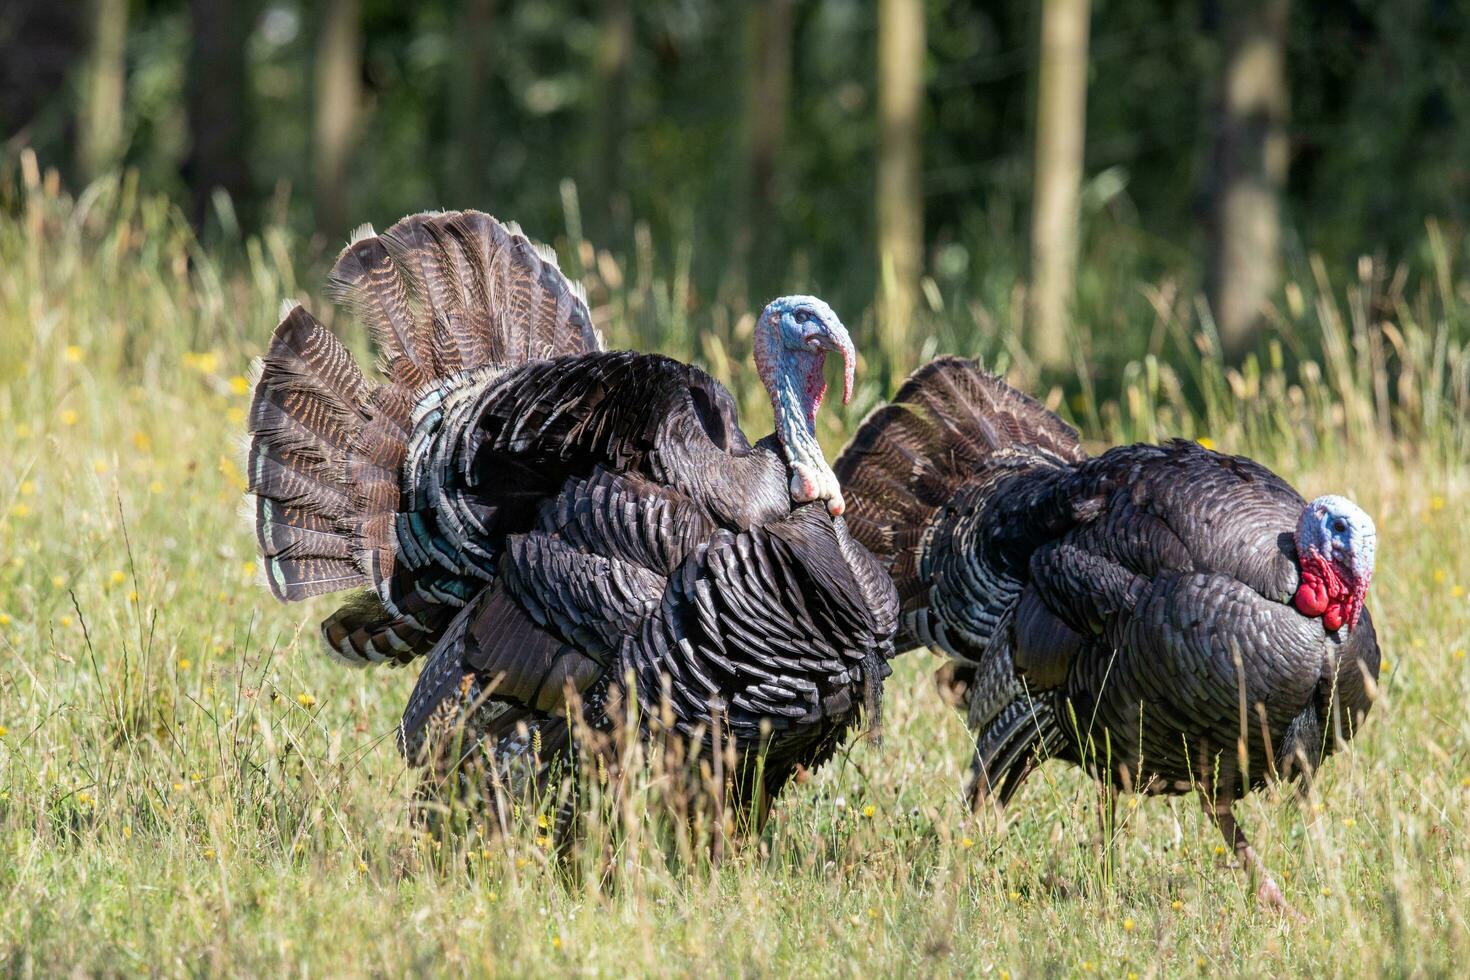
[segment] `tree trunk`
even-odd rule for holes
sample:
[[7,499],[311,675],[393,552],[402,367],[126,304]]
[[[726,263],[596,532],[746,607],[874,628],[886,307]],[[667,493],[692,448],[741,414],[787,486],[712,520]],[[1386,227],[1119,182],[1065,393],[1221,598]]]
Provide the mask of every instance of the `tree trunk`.
[[493,127],[487,113],[486,93],[491,75],[488,66],[491,35],[495,18],[495,0],[467,0],[460,15],[459,72],[450,81],[449,99],[453,110],[453,131],[449,139],[455,166],[448,182],[458,199],[453,206],[461,208],[488,208]]
[[125,60],[128,18],[128,0],[92,0],[89,21],[89,53],[84,78],[78,136],[78,167],[82,180],[90,182],[115,167],[121,161],[126,70]]
[[1045,369],[1060,370],[1070,366],[1070,325],[1076,278],[1078,210],[1085,142],[1090,0],[1044,0],[1039,47],[1032,226],[1031,230],[1032,274],[1028,298],[1032,354]]
[[191,45],[189,57],[187,102],[190,148],[182,170],[190,190],[193,218],[200,227],[209,215],[214,191],[222,188],[238,207],[248,203],[249,188],[246,43],[251,19],[246,0],[191,0]]
[[314,193],[318,230],[330,236],[339,236],[345,233],[347,225],[347,173],[357,131],[360,100],[361,66],[361,0],[323,0],[317,45],[315,72],[315,106],[313,139]]
[[601,26],[595,61],[596,96],[594,106],[592,153],[587,170],[587,191],[584,212],[590,236],[594,243],[601,245],[618,229],[626,225],[617,203],[622,187],[628,77],[634,42],[633,10],[629,0],[603,0]]
[[1281,229],[1280,200],[1290,163],[1286,126],[1290,107],[1284,57],[1289,0],[1226,0],[1221,4],[1224,56],[1217,98],[1209,207],[1210,255],[1207,272],[1207,293],[1225,356],[1234,361],[1251,348],[1261,324],[1264,308],[1281,283]]
[[890,372],[898,376],[912,364],[909,336],[918,300],[922,265],[923,205],[921,179],[921,136],[925,32],[923,0],[880,0],[878,25],[879,143],[877,206],[880,284],[879,321],[879,344]]
[[[744,201],[740,227],[736,234],[736,268],[763,285],[767,293],[779,287],[765,281],[775,271],[766,259],[779,253],[779,243],[769,240],[769,229],[776,213],[780,153],[789,106],[792,69],[792,0],[753,0],[747,7],[743,136],[744,162],[740,192]],[[753,250],[758,234],[769,247]]]

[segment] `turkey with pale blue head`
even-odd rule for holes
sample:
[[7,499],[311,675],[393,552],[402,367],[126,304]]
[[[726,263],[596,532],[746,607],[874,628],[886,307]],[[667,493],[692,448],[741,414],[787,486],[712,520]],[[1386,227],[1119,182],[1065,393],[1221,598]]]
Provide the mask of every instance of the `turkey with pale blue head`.
[[847,532],[840,489],[814,435],[827,355],[840,356],[849,395],[856,353],[837,314],[816,297],[788,296],[766,306],[755,328],[755,360],[775,410],[776,432],[752,444],[741,431],[731,393],[701,369],[656,354],[603,350],[581,292],[562,275],[551,253],[483,213],[410,216],[379,236],[364,228],[340,257],[330,279],[335,297],[373,332],[386,378],[369,381],[342,344],[300,305],[290,305],[265,358],[251,408],[249,477],[267,582],[281,600],[355,589],[321,629],[329,651],[351,664],[426,662],[403,716],[399,744],[410,761],[479,794],[498,814],[535,792],[572,786],[578,733],[611,735],[635,699],[644,728],[684,738],[708,758],[715,745],[735,747],[726,800],[753,809],[756,821],[794,772],[829,759],[865,710],[875,725],[895,627],[896,595],[881,567]]
[[889,404],[870,414],[836,464],[853,534],[876,554],[893,576],[901,603],[898,649],[926,645],[952,659],[940,679],[963,703],[977,742],[972,769],[973,800],[1007,804],[1040,761],[1055,757],[1083,766],[1114,789],[1174,794],[1196,790],[1237,856],[1259,879],[1259,897],[1283,909],[1287,903],[1233,818],[1232,801],[1272,777],[1307,779],[1325,756],[1351,739],[1372,704],[1380,658],[1373,623],[1363,603],[1374,571],[1377,532],[1369,516],[1345,498],[1325,495],[1309,503],[1265,466],[1188,442],[1118,447],[1090,459],[1072,427],[969,360],[942,358],[916,371]]

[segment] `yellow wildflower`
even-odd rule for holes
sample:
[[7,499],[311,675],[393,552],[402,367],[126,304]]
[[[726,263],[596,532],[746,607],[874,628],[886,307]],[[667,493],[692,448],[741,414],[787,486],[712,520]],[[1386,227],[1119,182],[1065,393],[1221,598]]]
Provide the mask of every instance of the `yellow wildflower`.
[[239,425],[243,423],[245,418],[245,414],[244,409],[239,406],[231,406],[226,413],[227,420],[233,425]]
[[1342,819],[1343,826],[1350,828],[1354,827],[1356,822],[1355,818],[1351,817],[1346,817]]
[[109,466],[108,462],[102,459],[94,460],[93,467],[94,472],[98,475],[102,475],[108,472]]
[[185,657],[181,657],[178,661],[178,668],[181,670],[189,670],[191,666],[191,662],[189,658]]
[[1464,586],[1456,583],[1450,590],[1451,596],[1455,598],[1460,598],[1466,595],[1466,590]]
[[0,613],[0,626],[8,626],[11,622],[11,618],[8,614]]
[[185,788],[184,783],[176,781],[172,785],[172,790],[176,793],[182,792]]
[[1331,890],[1327,887],[1323,886],[1320,890],[1321,895],[1324,897],[1329,897],[1331,894]]
[[124,824],[121,832],[124,839],[131,839],[133,832],[130,824]]
[[5,737],[8,733],[8,729],[5,725],[0,725],[0,738]]
[[549,847],[551,843],[551,839],[549,835],[538,835],[535,839],[535,843],[538,847],[545,848]]
[[147,432],[140,430],[135,430],[132,434],[131,439],[134,446],[139,452],[146,453],[152,450],[152,438]]
[[59,420],[63,426],[69,427],[76,425],[80,418],[79,414],[76,410],[68,408],[64,410],[60,413]]
[[126,574],[120,570],[113,570],[109,577],[111,584],[118,585],[125,583],[127,578]]
[[246,480],[233,459],[223,455],[219,458],[218,470],[226,479],[230,483],[242,490],[246,487]]
[[154,495],[161,494],[165,488],[164,484],[160,480],[156,480],[151,481],[148,487],[149,492]]
[[59,620],[59,624],[64,628],[70,628],[74,622],[70,615],[62,615]]
[[1177,899],[1171,902],[1171,909],[1178,911],[1182,909],[1182,902]]
[[876,806],[870,803],[862,809],[862,815],[866,818],[871,818],[876,814]]
[[304,691],[297,694],[297,702],[304,708],[309,709],[317,704],[317,699],[310,693]]
[[65,577],[59,574],[52,576],[51,583],[53,587],[59,589],[65,587],[67,581]]
[[90,806],[94,800],[89,793],[84,791],[77,794],[77,801],[83,806]]
[[64,351],[64,357],[66,361],[73,363],[77,363],[81,361],[83,356],[83,352],[80,346],[73,344],[66,347]]
[[1446,504],[1445,498],[1440,495],[1433,495],[1430,501],[1430,510],[1436,512],[1443,510]]
[[1456,648],[1452,654],[1453,658],[1457,660],[1463,660],[1466,656],[1466,651],[1462,648]]
[[203,852],[203,856],[206,861],[210,861],[214,860],[216,853],[213,848],[206,848]]
[[185,367],[194,369],[205,374],[213,374],[219,366],[219,356],[211,350],[205,352],[185,352],[182,360]]
[[965,849],[968,849],[974,846],[974,840],[969,837],[965,837],[960,842],[960,846]]
[[1216,448],[1216,444],[1214,440],[1207,436],[1200,436],[1197,440],[1199,445],[1208,450],[1213,450]]
[[247,561],[242,564],[242,574],[247,581],[254,580],[257,570],[257,564],[253,561]]
[[18,439],[23,440],[29,438],[32,430],[29,424],[25,423],[18,423],[15,427],[15,434]]
[[36,484],[32,481],[28,480],[22,482],[19,487],[19,491],[22,496],[33,496],[37,491]]
[[237,395],[244,395],[249,393],[250,389],[249,381],[243,376],[239,375],[235,375],[230,378],[228,383],[232,392]]
[[31,512],[30,506],[22,502],[18,502],[12,506],[11,511],[12,515],[18,518],[22,518],[28,516]]
[[1446,570],[1440,567],[1436,567],[1432,573],[1432,579],[1435,584],[1443,584],[1447,578]]
[[544,829],[549,826],[547,817],[544,813],[538,816],[537,823],[539,827]]
[[560,951],[562,944],[559,936],[553,936],[552,941],[553,948]]
[[128,601],[131,603],[136,603],[138,600],[138,594],[136,590],[130,590],[128,594]]
[[1135,921],[1131,918],[1125,918],[1122,923],[1124,931],[1129,932],[1133,931],[1136,926]]
[[368,867],[365,861],[360,860],[357,865],[358,872],[362,874],[366,874],[368,870]]

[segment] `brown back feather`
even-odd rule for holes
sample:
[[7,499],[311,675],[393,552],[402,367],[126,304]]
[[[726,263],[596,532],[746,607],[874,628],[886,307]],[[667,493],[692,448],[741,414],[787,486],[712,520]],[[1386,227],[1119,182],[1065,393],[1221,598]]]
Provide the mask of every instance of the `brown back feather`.
[[917,580],[918,550],[929,519],[997,452],[1016,446],[1030,446],[1074,462],[1085,458],[1076,431],[1039,403],[982,369],[977,361],[945,355],[916,370],[902,385],[891,403],[872,411],[833,467],[843,487],[848,528],[888,569],[902,598],[920,586]]

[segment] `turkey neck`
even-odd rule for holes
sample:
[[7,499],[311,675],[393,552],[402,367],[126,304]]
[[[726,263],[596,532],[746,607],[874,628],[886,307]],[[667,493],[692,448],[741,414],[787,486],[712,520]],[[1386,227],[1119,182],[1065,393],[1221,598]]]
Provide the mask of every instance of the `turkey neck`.
[[801,351],[784,352],[769,390],[775,418],[776,435],[783,448],[789,468],[800,464],[819,472],[832,473],[815,434],[815,418],[826,391],[824,371],[824,354]]

